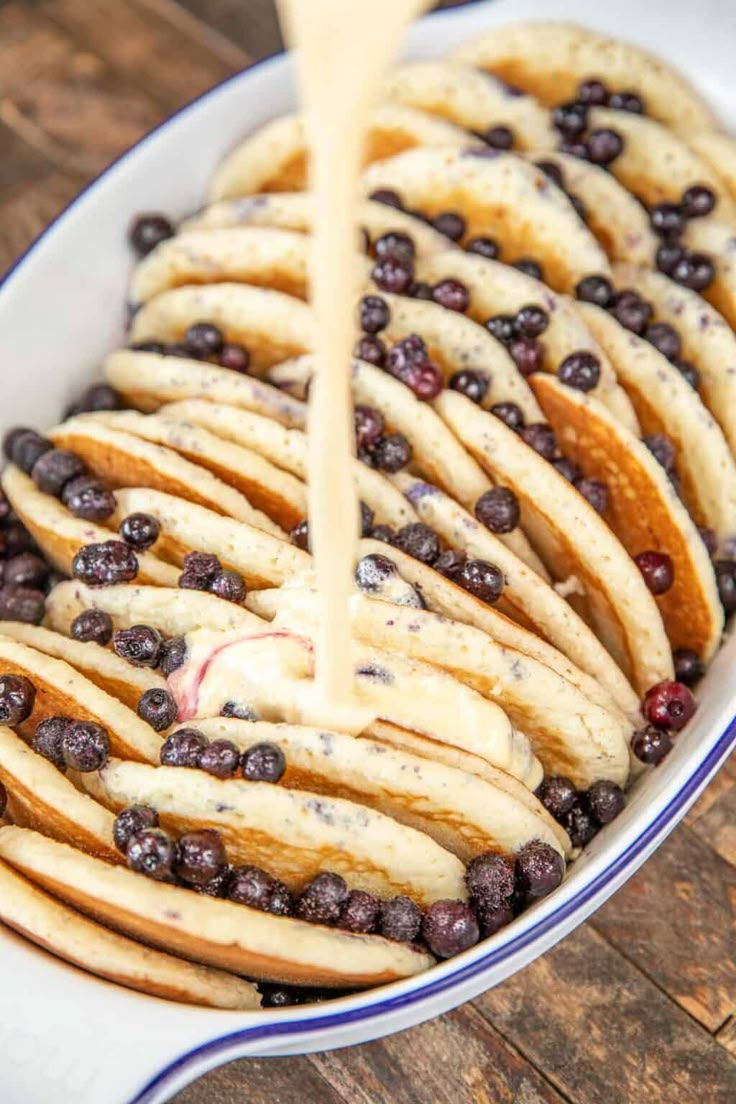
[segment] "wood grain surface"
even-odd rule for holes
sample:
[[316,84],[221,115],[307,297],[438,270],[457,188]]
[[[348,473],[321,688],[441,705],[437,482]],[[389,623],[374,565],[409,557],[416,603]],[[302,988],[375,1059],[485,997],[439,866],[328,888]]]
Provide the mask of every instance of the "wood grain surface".
[[[370,1045],[302,1058],[238,1061],[214,1071],[176,1096],[176,1104],[340,1104],[560,1104],[735,1104],[736,1093],[736,765],[729,764],[702,797],[678,831],[594,919],[537,962],[496,989],[439,1020]],[[271,0],[11,0],[0,4],[0,269],[6,268],[91,177],[155,123],[217,81],[281,46]]]

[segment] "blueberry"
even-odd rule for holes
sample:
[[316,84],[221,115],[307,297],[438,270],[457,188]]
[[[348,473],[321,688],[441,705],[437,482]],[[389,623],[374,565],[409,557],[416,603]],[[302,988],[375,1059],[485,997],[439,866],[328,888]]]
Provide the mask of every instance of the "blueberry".
[[45,616],[45,596],[41,591],[17,586],[1,586],[0,591],[0,621],[9,620],[30,624],[40,624]]
[[62,745],[64,733],[71,722],[68,717],[60,716],[52,716],[44,719],[37,725],[32,743],[34,751],[48,760],[61,771],[66,771],[66,763]]
[[482,524],[493,533],[502,534],[510,533],[517,527],[520,521],[520,509],[518,498],[510,488],[499,486],[495,486],[480,496],[475,505],[475,515]]
[[170,880],[175,856],[175,845],[169,836],[159,828],[144,828],[130,837],[126,850],[128,865],[135,871],[155,880]]
[[243,752],[241,759],[242,774],[247,781],[258,782],[278,783],[286,770],[286,759],[282,750],[279,746],[269,742],[261,742],[253,745]]
[[477,404],[481,404],[487,393],[491,383],[491,378],[486,372],[472,369],[463,369],[454,373],[451,377],[448,384],[449,388],[463,394],[473,402]]
[[689,687],[695,684],[705,674],[705,666],[699,655],[694,650],[682,647],[677,649],[674,653],[675,676],[676,680]]
[[559,821],[571,810],[576,798],[576,791],[571,781],[563,776],[549,776],[544,778],[537,792],[538,797],[544,806],[553,817]]
[[93,721],[72,721],[65,729],[62,739],[62,752],[67,766],[82,773],[86,773],[100,770],[105,764],[109,756],[109,738],[105,728]]
[[458,573],[456,581],[461,587],[486,604],[494,604],[501,595],[504,585],[504,576],[500,569],[494,564],[484,560],[476,559],[468,559]]
[[487,906],[493,908],[505,907],[513,896],[515,885],[514,863],[509,859],[493,851],[477,855],[468,865],[466,873],[466,880],[469,893],[475,902],[482,902]]
[[460,901],[450,900],[441,900],[431,903],[424,915],[422,925],[422,936],[430,951],[438,958],[446,959],[458,954],[477,943],[480,935],[479,927],[475,914],[470,906]]
[[35,463],[31,474],[35,484],[43,493],[59,497],[66,485],[72,480],[86,473],[86,466],[83,460],[75,453],[65,449],[54,448],[43,453]]
[[93,476],[83,475],[71,480],[64,486],[61,497],[64,504],[74,516],[88,521],[99,522],[105,521],[113,515],[117,506],[114,494],[102,481]]
[[224,335],[218,327],[208,322],[201,322],[191,325],[187,330],[184,337],[184,346],[190,356],[196,359],[206,359],[220,354],[224,344]]
[[155,629],[149,626],[141,625],[134,626],[116,631],[113,636],[113,647],[116,654],[135,667],[144,668],[154,668],[158,666],[162,641],[161,634]]
[[135,251],[141,256],[148,254],[161,242],[174,236],[175,230],[170,220],[160,213],[144,213],[137,216],[131,224],[128,234],[129,240]]
[[156,732],[162,732],[176,722],[178,711],[176,701],[168,691],[162,688],[151,688],[143,693],[137,707],[138,716],[152,727]]
[[159,538],[161,531],[160,521],[148,513],[137,512],[128,516],[122,521],[119,531],[125,543],[140,553],[151,548]]
[[382,902],[379,915],[378,928],[381,935],[388,939],[400,942],[412,942],[416,940],[420,932],[422,921],[422,912],[418,905],[407,896],[400,895]]
[[360,327],[366,334],[377,334],[387,327],[391,319],[390,310],[385,300],[379,296],[367,295],[360,300]]
[[204,734],[194,728],[184,728],[178,730],[167,737],[162,744],[160,750],[160,761],[162,765],[174,767],[196,768],[200,766],[201,756],[209,741]]
[[438,536],[429,526],[421,522],[406,524],[396,534],[394,542],[397,547],[413,558],[427,565],[432,565],[439,555],[441,550]]
[[364,934],[372,932],[375,928],[378,918],[380,906],[378,899],[371,894],[361,890],[352,890],[342,906],[337,924],[338,927],[355,933]]
[[220,874],[226,863],[225,849],[219,832],[213,829],[204,829],[183,834],[179,839],[175,850],[174,873],[185,882],[195,885],[205,885]]
[[36,699],[36,688],[29,678],[22,675],[4,674],[0,676],[0,725],[16,726],[27,720],[32,714]]
[[210,742],[202,751],[199,762],[199,768],[216,777],[224,779],[234,775],[240,764],[240,751],[232,742],[226,739],[217,739]]
[[561,883],[565,870],[565,863],[560,854],[549,845],[537,840],[532,840],[521,848],[516,857],[516,881],[517,889],[526,896],[534,898],[545,896]]
[[339,875],[328,872],[321,872],[304,889],[296,902],[295,913],[300,919],[314,923],[335,925],[339,920],[342,909],[348,899],[349,891],[345,880]]
[[129,843],[132,837],[142,830],[159,827],[159,817],[155,809],[144,805],[133,805],[123,809],[117,816],[113,826],[113,839],[116,847],[122,854],[126,854]]
[[109,540],[105,542],[87,545],[81,548],[74,558],[72,566],[73,576],[82,582],[91,586],[108,586],[131,581],[137,576],[139,568],[138,561],[132,550],[122,541]]
[[599,780],[590,787],[585,796],[585,803],[590,814],[599,825],[606,825],[615,819],[625,807],[625,799],[623,791],[616,783],[606,780]]
[[168,678],[172,673],[180,668],[184,663],[186,659],[187,647],[185,638],[181,636],[164,640],[161,646],[159,666],[162,674]]

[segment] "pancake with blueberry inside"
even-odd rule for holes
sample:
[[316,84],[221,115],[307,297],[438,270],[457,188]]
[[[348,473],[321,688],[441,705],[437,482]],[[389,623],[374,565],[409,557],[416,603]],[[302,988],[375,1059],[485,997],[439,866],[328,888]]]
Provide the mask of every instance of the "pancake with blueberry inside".
[[556,143],[555,131],[547,110],[532,97],[520,93],[492,74],[453,60],[425,60],[397,66],[386,81],[382,91],[388,101],[411,107],[445,119],[481,137],[489,147],[502,151],[552,149]]
[[[272,120],[247,138],[228,155],[216,171],[209,187],[208,198],[211,203],[237,197],[261,193],[299,191],[306,187],[308,170],[308,151],[304,120],[300,115],[288,115]],[[399,152],[420,145],[462,146],[468,144],[468,136],[464,130],[419,110],[395,104],[377,106],[369,113],[364,146],[364,163],[381,160]]]
[[605,90],[589,89],[597,97],[590,102],[602,102],[607,88],[615,98],[609,106],[633,113],[647,112],[650,116],[684,135],[718,128],[715,115],[683,74],[656,55],[638,46],[572,23],[548,21],[510,24],[477,36],[455,50],[452,57],[464,63],[495,74],[550,107],[575,98],[582,82],[602,84]]
[[[90,938],[90,969],[154,993],[222,1007],[282,1006],[409,976],[492,935],[560,883],[568,860],[621,812],[630,778],[663,760],[697,707],[693,692],[736,605],[732,388],[731,191],[713,156],[729,142],[688,84],[636,48],[566,25],[527,25],[475,42],[452,61],[402,66],[388,81],[372,123],[356,254],[355,477],[363,507],[351,611],[360,717],[349,731],[328,731],[310,708],[315,600],[305,488],[306,424],[314,333],[305,277],[312,217],[302,122],[295,116],[263,127],[223,164],[204,208],[176,228],[164,214],[142,214],[129,230],[140,261],[132,276],[129,346],[107,356],[103,380],[80,395],[48,438],[22,426],[7,433],[0,513],[0,726],[1,813],[16,824],[0,832],[8,894],[0,916],[74,963],[76,921]],[[69,934],[45,939],[53,915]]]

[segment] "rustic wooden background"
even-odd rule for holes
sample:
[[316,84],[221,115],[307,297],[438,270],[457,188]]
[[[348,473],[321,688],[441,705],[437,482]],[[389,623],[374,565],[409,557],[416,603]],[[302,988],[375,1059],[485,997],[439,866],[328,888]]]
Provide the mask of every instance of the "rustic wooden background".
[[[736,1092],[736,765],[727,766],[679,829],[646,866],[596,917],[546,956],[502,986],[440,1020],[371,1045],[304,1058],[240,1061],[214,1072],[176,1096],[176,1104],[292,1104],[508,1104],[635,1104],[735,1104]],[[86,181],[160,119],[222,78],[280,47],[271,0],[0,0],[0,270],[5,268]],[[5,365],[7,384],[13,368]]]

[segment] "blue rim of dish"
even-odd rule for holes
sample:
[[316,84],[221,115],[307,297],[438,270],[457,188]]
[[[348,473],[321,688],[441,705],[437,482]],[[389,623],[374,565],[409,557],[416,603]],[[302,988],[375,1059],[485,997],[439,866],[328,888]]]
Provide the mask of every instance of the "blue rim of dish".
[[[129,1104],[153,1104],[162,1090],[189,1066],[216,1056],[223,1061],[237,1057],[242,1044],[259,1039],[271,1039],[328,1029],[338,1026],[380,1019],[386,1013],[424,1002],[488,971],[518,952],[532,946],[585,908],[588,902],[618,875],[635,872],[639,856],[664,831],[675,826],[679,814],[736,745],[736,719],[734,715],[710,752],[656,819],[646,826],[633,843],[593,879],[581,893],[518,936],[498,948],[491,947],[480,959],[408,993],[383,998],[367,1007],[317,1015],[307,1020],[276,1022],[244,1028],[208,1041],[180,1055],[154,1076]],[[284,55],[277,54],[256,62],[224,79],[168,116],[121,154],[79,192],[32,241],[0,280],[0,292],[42,242],[85,196],[126,160],[175,120],[197,107],[222,89],[258,68],[264,68]],[[466,0],[462,5],[429,13],[424,18],[446,17],[487,0]]]

